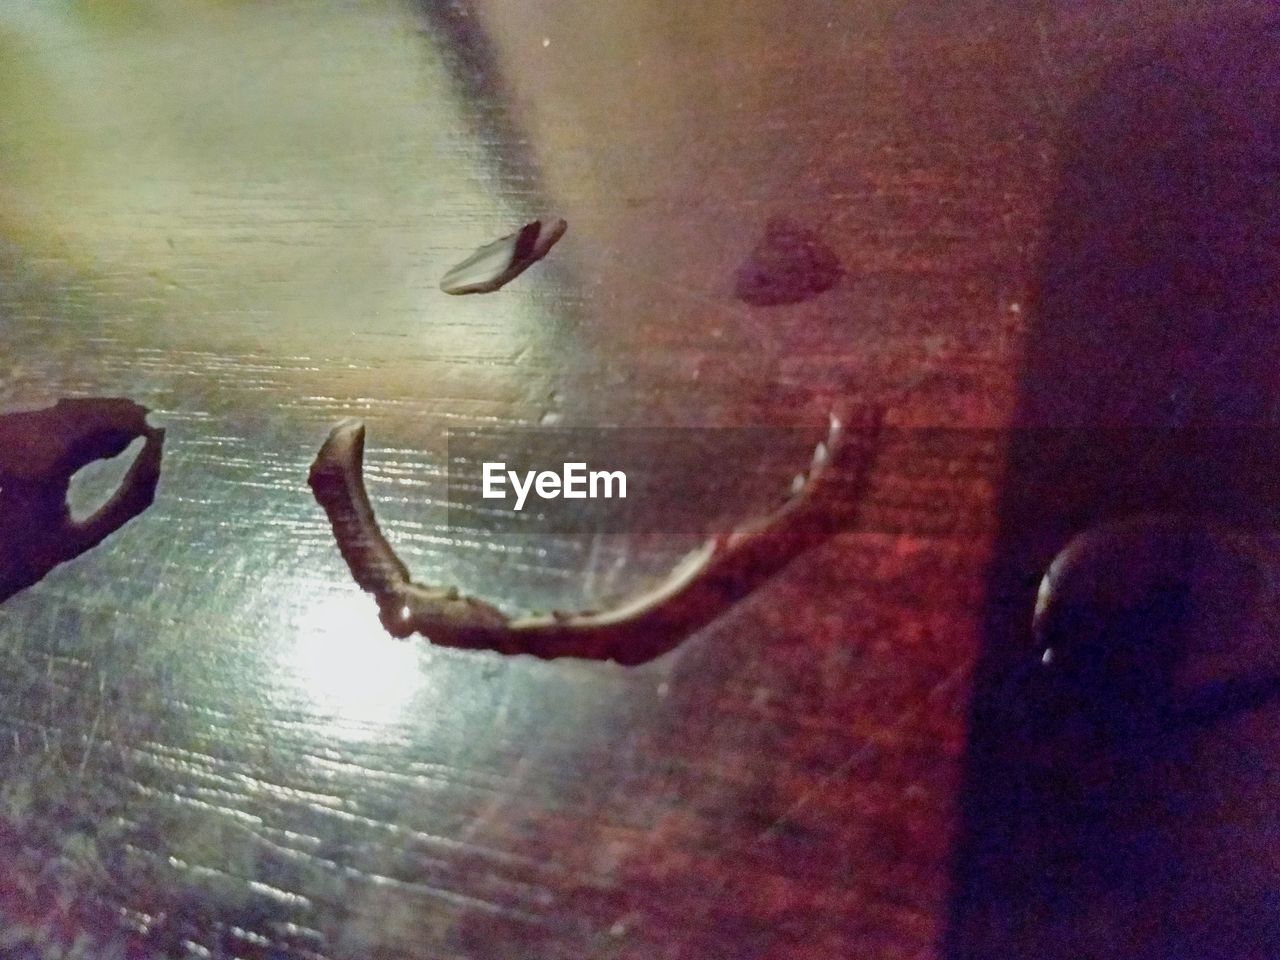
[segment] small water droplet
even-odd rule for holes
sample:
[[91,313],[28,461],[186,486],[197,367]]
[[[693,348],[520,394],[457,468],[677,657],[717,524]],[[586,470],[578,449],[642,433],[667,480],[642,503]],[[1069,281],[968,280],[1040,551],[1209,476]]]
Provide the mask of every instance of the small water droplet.
[[545,222],[539,220],[529,223],[518,231],[483,246],[447,272],[440,282],[442,292],[454,295],[492,292],[498,290],[545,256],[564,234],[567,229],[566,221],[559,219]]
[[796,303],[811,299],[835,285],[844,273],[836,255],[813,231],[782,218],[774,218],[767,223],[764,236],[737,271],[735,277],[735,294],[737,298],[753,306],[772,306]]
[[563,418],[563,414],[559,411],[549,410],[542,413],[539,421],[541,426],[554,426],[560,424]]

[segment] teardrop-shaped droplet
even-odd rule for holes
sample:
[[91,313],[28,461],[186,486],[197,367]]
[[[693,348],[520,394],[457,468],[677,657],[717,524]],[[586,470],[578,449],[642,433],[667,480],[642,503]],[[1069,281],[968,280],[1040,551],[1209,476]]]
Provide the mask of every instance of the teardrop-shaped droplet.
[[543,258],[567,230],[567,222],[561,218],[546,222],[533,221],[514,233],[482,246],[471,255],[448,271],[439,284],[443,292],[455,295],[493,292],[512,280],[534,263]]

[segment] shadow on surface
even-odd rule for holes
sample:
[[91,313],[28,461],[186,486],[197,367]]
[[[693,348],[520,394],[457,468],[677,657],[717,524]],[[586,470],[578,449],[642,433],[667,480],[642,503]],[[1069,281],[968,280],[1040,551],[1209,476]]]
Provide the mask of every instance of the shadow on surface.
[[[1015,431],[1001,506],[1001,526],[990,576],[984,647],[976,676],[947,954],[954,958],[1198,957],[1257,956],[1280,954],[1280,896],[1267,843],[1280,831],[1280,804],[1269,787],[1280,768],[1280,744],[1256,728],[1260,719],[1274,727],[1275,698],[1248,698],[1184,728],[1164,722],[1168,714],[1146,711],[1150,699],[1177,696],[1169,685],[1204,628],[1226,624],[1198,610],[1184,570],[1158,589],[1128,579],[1144,548],[1139,541],[1118,541],[1096,583],[1121,595],[1091,646],[1070,670],[1035,642],[1031,628],[1037,584],[1054,554],[1073,536],[1104,521],[1145,511],[1211,512],[1238,527],[1272,524],[1278,494],[1254,474],[1268,465],[1208,443],[1182,447],[1190,459],[1175,460],[1154,445],[1108,450],[1099,427],[1152,428],[1152,437],[1189,426],[1223,441],[1275,425],[1280,352],[1280,36],[1273,25],[1242,24],[1174,37],[1143,56],[1114,67],[1078,106],[1065,131],[1060,186],[1047,226],[1036,319],[1030,332],[1017,426],[1062,426],[1074,445],[1045,450],[1041,431]],[[1262,602],[1214,557],[1188,554],[1197,581],[1225,608]],[[1216,641],[1229,663],[1241,624],[1267,621],[1262,614],[1236,619]]]

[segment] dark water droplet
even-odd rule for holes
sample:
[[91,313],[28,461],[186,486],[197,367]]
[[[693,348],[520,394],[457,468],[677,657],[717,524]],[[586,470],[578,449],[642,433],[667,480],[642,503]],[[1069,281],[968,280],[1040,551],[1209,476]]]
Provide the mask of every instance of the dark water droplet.
[[544,257],[567,230],[567,222],[561,219],[544,222],[540,220],[529,223],[516,232],[481,247],[470,256],[449,270],[441,280],[440,287],[443,292],[455,295],[494,292],[521,274],[533,264]]
[[1280,536],[1272,531],[1239,529],[1214,520],[1165,515],[1132,518],[1095,527],[1076,537],[1055,557],[1041,584],[1033,623],[1038,655],[1051,688],[1063,699],[1054,707],[1063,717],[1091,721],[1112,731],[1132,733],[1134,723],[1160,729],[1186,722],[1204,722],[1280,698]]
[[[146,509],[153,500],[159,477],[164,431],[146,424],[147,409],[122,398],[61,399],[52,407],[0,416],[0,600],[37,582],[54,567],[90,549]],[[123,473],[113,494],[86,517],[73,515],[68,496],[75,474],[94,461],[117,457],[138,439],[144,442]]]
[[735,297],[753,306],[769,306],[796,303],[810,299],[829,289],[841,278],[843,271],[837,256],[813,231],[782,218],[774,218],[767,223],[764,236],[737,271],[735,277]]

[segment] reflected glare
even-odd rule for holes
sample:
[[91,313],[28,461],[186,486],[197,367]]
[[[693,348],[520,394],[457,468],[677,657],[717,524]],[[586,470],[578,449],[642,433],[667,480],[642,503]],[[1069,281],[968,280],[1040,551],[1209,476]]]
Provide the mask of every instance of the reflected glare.
[[[381,398],[420,391],[422,357],[509,357],[543,326],[543,309],[526,298],[535,278],[500,305],[442,305],[437,283],[448,267],[483,243],[518,226],[551,201],[525,197],[529,159],[522,147],[496,174],[491,141],[472,132],[478,116],[506,115],[506,102],[461,100],[444,40],[420,29],[414,5],[397,0],[312,3],[302,15],[293,5],[230,4],[217,0],[136,0],[127,4],[0,3],[0,88],[5,96],[0,128],[0,235],[36,263],[46,259],[92,278],[92,313],[110,338],[144,348],[244,352],[275,358],[333,357],[379,364],[376,376],[351,372],[350,395]],[[283,396],[332,395],[332,371],[323,369],[314,384],[281,384]],[[509,392],[521,384],[499,379],[494,388]]]
[[420,649],[416,644],[393,639],[381,631],[371,599],[362,593],[326,595],[292,617],[290,643],[283,669],[319,716],[328,717],[327,732],[346,738],[374,735],[400,720],[425,680],[419,669]]

